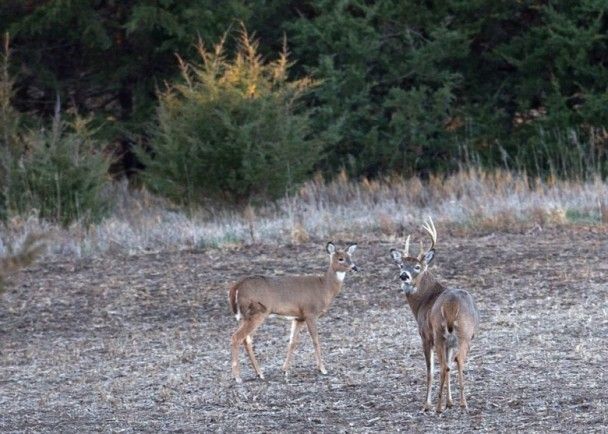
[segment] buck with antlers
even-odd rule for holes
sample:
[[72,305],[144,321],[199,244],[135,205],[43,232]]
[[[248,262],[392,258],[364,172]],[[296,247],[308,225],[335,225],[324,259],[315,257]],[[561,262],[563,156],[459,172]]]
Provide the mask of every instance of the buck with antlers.
[[428,410],[431,406],[431,394],[433,370],[433,353],[436,353],[440,364],[440,384],[436,412],[442,412],[442,394],[445,383],[447,390],[446,407],[452,407],[452,398],[450,386],[450,365],[455,361],[457,365],[460,389],[460,404],[464,409],[468,409],[467,402],[464,393],[464,385],[463,370],[465,361],[478,324],[478,313],[473,298],[466,290],[445,288],[427,268],[434,258],[437,233],[431,218],[422,227],[431,238],[431,245],[425,253],[421,242],[419,256],[409,256],[410,235],[406,240],[404,254],[395,249],[391,249],[391,256],[400,268],[400,278],[403,282],[402,289],[405,293],[409,305],[416,319],[422,341],[427,371],[427,388],[424,409]]
[[292,320],[290,339],[283,368],[286,375],[298,340],[299,333],[306,324],[314,346],[318,368],[323,374],[327,373],[322,359],[316,323],[318,317],[327,311],[332,301],[341,290],[346,272],[358,270],[351,257],[357,247],[355,243],[344,250],[338,249],[330,242],[325,246],[330,258],[328,268],[324,276],[253,276],[244,278],[230,288],[229,293],[230,306],[240,324],[231,339],[232,369],[233,376],[237,382],[241,382],[238,356],[240,345],[244,344],[252,365],[258,376],[263,380],[264,376],[253,350],[252,335],[268,316],[274,315]]

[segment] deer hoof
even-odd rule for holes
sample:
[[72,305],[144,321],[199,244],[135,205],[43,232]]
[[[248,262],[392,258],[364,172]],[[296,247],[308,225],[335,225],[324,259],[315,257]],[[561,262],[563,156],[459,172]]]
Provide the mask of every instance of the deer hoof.
[[453,405],[453,401],[447,401],[446,406],[446,408],[451,408]]
[[260,379],[265,380],[265,377],[263,373],[260,373],[259,376]]

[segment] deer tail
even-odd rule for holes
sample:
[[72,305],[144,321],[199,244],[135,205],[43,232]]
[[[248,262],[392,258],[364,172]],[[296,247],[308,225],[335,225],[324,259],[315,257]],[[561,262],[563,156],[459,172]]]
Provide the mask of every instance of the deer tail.
[[445,315],[444,306],[441,307],[441,312],[443,319],[444,328],[443,332],[445,340],[445,353],[447,357],[446,362],[449,370],[450,364],[454,358],[454,353],[457,348],[459,343],[458,338],[456,331],[458,324],[457,317],[458,319],[459,307],[456,311],[454,316]]
[[239,283],[235,283],[229,290],[229,301],[232,313],[235,314],[237,321],[241,319],[241,313],[238,304],[238,295]]

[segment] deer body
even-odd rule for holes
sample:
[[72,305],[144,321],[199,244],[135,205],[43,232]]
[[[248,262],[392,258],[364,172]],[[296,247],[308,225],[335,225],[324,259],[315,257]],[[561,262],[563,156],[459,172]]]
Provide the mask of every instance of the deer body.
[[275,277],[255,276],[244,278],[234,286],[233,314],[250,315],[249,310],[254,310],[258,307],[268,311],[273,315],[302,319],[306,316],[306,311],[312,311],[324,313],[341,289],[343,283],[338,278],[333,270],[329,269],[325,276],[279,276]]
[[231,338],[232,366],[233,376],[237,382],[241,382],[238,358],[240,345],[244,344],[254,369],[260,378],[264,377],[254,353],[251,336],[268,316],[281,316],[293,321],[286,359],[282,369],[287,373],[301,328],[306,325],[313,341],[318,367],[323,374],[327,373],[322,360],[316,324],[316,319],[327,311],[336,295],[340,292],[346,271],[358,269],[350,258],[356,248],[354,244],[344,251],[336,249],[332,243],[328,243],[327,250],[330,256],[330,264],[324,276],[253,276],[244,278],[230,288],[229,295],[230,306],[240,325]]
[[428,270],[428,266],[434,257],[434,248],[437,234],[431,219],[423,228],[431,235],[432,245],[426,253],[420,252],[418,257],[408,256],[409,244],[409,236],[406,242],[405,256],[393,249],[390,254],[400,268],[400,277],[403,282],[402,288],[406,294],[407,301],[416,319],[423,346],[427,370],[427,388],[424,409],[428,410],[431,406],[432,377],[434,368],[433,353],[437,355],[440,366],[440,385],[436,410],[442,412],[442,397],[444,385],[447,389],[446,405],[451,408],[452,402],[450,383],[450,364],[455,361],[457,365],[460,389],[460,403],[463,408],[468,409],[464,391],[464,382],[463,369],[470,347],[470,343],[473,338],[478,325],[478,313],[473,299],[467,291],[460,289],[452,289],[444,287]]

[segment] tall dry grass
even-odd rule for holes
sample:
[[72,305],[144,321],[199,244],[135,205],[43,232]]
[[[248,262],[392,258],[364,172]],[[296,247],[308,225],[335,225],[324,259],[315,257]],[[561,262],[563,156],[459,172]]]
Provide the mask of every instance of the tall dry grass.
[[367,237],[398,237],[417,228],[424,217],[430,215],[444,226],[453,226],[470,231],[517,231],[535,226],[570,224],[607,224],[608,183],[598,178],[588,182],[530,179],[526,175],[504,171],[489,172],[478,169],[468,169],[447,177],[432,177],[425,181],[415,178],[406,179],[394,177],[377,180],[350,181],[344,173],[329,182],[319,176],[303,185],[296,194],[257,208],[249,207],[243,211],[224,209],[203,210],[189,215],[167,202],[144,191],[131,191],[125,183],[116,183],[106,192],[114,206],[111,215],[98,224],[88,227],[78,222],[66,228],[54,227],[47,222],[34,218],[13,218],[0,231],[0,256],[9,244],[17,242],[30,232],[52,232],[56,241],[50,250],[55,255],[83,257],[115,252],[130,253],[211,247],[255,243],[278,244],[306,242],[310,239],[361,239]]
[[47,240],[45,234],[28,233],[22,241],[19,246],[9,246],[6,254],[0,256],[0,294],[4,291],[6,278],[20,269],[26,267],[36,260],[43,252]]

